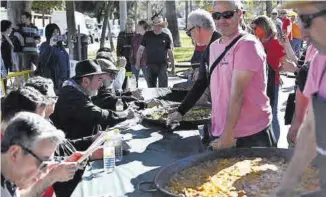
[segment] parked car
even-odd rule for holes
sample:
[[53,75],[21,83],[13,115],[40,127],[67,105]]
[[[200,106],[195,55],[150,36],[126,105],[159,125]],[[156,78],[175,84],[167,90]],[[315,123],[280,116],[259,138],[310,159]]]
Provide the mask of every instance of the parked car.
[[[102,26],[104,25],[100,24],[97,24],[95,30],[94,31],[96,36],[95,37],[95,41],[99,42],[101,37],[102,31]],[[108,40],[108,34],[109,36],[108,31],[107,29],[105,39]]]
[[120,31],[120,25],[112,25],[111,28],[111,36],[115,38],[119,36],[118,35]]
[[97,23],[95,18],[91,18],[87,16],[85,18],[86,26],[87,30],[88,28],[88,32],[89,38],[91,43],[94,43],[94,41],[98,41],[99,39],[98,35],[95,30],[96,26]]
[[[51,16],[51,22],[57,24],[60,29],[62,35],[63,34],[67,33],[67,22],[66,11],[54,11]],[[88,36],[91,37],[88,30],[86,26],[86,22],[85,17],[82,13],[79,12],[75,12],[75,18],[76,30],[78,30],[78,25],[80,28],[80,33]],[[89,40],[89,44],[91,42],[90,38]],[[69,40],[68,41],[69,43]]]

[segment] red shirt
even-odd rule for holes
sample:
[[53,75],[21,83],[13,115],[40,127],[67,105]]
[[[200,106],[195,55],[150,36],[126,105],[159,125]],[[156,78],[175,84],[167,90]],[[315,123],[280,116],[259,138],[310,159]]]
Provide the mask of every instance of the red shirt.
[[292,23],[290,19],[286,17],[283,19],[282,20],[282,24],[283,22],[282,27],[282,31],[284,32],[288,32],[288,28],[291,28],[289,34],[288,33],[289,40],[292,40]]
[[272,67],[275,72],[275,85],[279,85],[280,83],[280,73],[279,75],[280,62],[281,58],[285,57],[286,54],[283,47],[276,38],[269,41],[264,43],[263,44],[266,52],[267,58],[267,63]]

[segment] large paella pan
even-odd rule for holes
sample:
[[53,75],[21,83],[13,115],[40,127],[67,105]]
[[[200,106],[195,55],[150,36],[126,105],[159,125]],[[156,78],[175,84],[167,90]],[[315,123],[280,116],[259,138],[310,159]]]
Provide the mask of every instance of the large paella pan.
[[[182,196],[187,197],[261,197],[267,197],[278,186],[283,174],[292,155],[292,150],[272,148],[245,148],[241,149],[227,149],[214,152],[204,153],[180,160],[160,170],[156,175],[153,183],[156,189],[168,196],[178,197]],[[306,193],[319,189],[318,178],[318,172],[315,168],[311,167],[305,173],[300,186],[296,189],[300,193]]]
[[[192,108],[189,112],[184,115],[183,120],[178,123],[179,125],[178,129],[179,128],[193,128],[197,129],[197,126],[210,123],[211,117],[211,106],[209,105],[196,105],[196,106]],[[170,105],[172,106],[167,106],[145,110],[142,114],[143,120],[144,121],[148,123],[162,126],[166,126],[166,121],[168,117],[169,114],[172,113],[177,110],[178,105]]]

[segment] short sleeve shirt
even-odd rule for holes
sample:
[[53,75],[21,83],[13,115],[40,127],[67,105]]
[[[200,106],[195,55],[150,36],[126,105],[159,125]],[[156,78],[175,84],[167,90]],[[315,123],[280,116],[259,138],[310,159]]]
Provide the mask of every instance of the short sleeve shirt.
[[17,186],[10,182],[6,180],[5,179],[3,175],[1,173],[1,197],[18,197],[20,196],[18,190]]
[[289,18],[286,18],[282,19],[282,30],[288,32],[288,29],[290,29],[290,32],[288,37],[290,41],[291,39],[292,41],[292,23],[290,19]]
[[267,63],[272,67],[275,72],[275,85],[279,85],[280,83],[280,76],[279,72],[280,62],[282,58],[286,56],[286,54],[284,50],[284,48],[279,42],[277,39],[273,39],[263,44],[267,54]]
[[[266,94],[267,85],[266,68],[266,55],[263,47],[259,40],[254,35],[248,34],[240,39],[226,54],[222,60],[214,70],[211,77],[210,86],[212,101],[212,136],[220,136],[225,129],[228,106],[230,100],[231,90],[231,86],[233,71],[237,70],[246,71],[250,71],[254,74],[252,78],[244,92],[242,105],[238,121],[234,131],[235,133],[235,137],[243,137],[255,134],[267,128],[271,121],[271,109],[268,98]],[[210,65],[223,52],[225,48],[240,32],[232,38],[233,39],[226,43],[220,43],[220,38],[210,45]]]
[[171,47],[171,42],[169,37],[166,33],[162,32],[163,33],[156,35],[153,31],[149,31],[144,34],[144,36],[141,45],[145,47],[146,57],[146,61],[147,65],[154,64],[166,64],[167,62],[167,52]]
[[305,96],[310,98],[314,93],[318,93],[319,96],[325,99],[326,99],[326,55],[321,54],[317,51],[311,62],[310,67],[308,74],[307,81],[305,87],[304,92],[303,92]]

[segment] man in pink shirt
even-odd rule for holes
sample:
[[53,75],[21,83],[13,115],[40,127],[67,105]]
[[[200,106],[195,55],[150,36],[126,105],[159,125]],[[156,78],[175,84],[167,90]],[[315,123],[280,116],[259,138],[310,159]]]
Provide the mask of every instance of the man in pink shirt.
[[[266,92],[267,84],[266,67],[266,56],[263,46],[256,37],[250,34],[245,34],[226,54],[222,60],[213,71],[210,80],[210,85],[212,101],[212,135],[220,137],[211,143],[214,149],[229,148],[235,145],[238,147],[268,147],[275,146],[275,140],[270,126],[272,118],[271,109]],[[216,26],[222,37],[210,45],[210,63],[213,63],[225,49],[241,32],[240,26],[242,18],[242,12],[238,9],[240,5],[235,1],[217,1],[214,7],[214,12],[212,15],[215,21]]]
[[286,8],[297,8],[298,13],[302,23],[303,28],[308,32],[310,41],[316,47],[318,51],[313,58],[311,63],[305,88],[303,94],[311,98],[310,104],[307,115],[299,131],[293,157],[285,173],[278,189],[275,195],[281,197],[296,196],[295,190],[305,170],[313,159],[316,157],[316,163],[319,167],[320,181],[320,186],[321,190],[308,196],[325,196],[326,190],[326,108],[326,42],[325,38],[326,32],[326,2],[320,1],[298,1],[286,4]]

